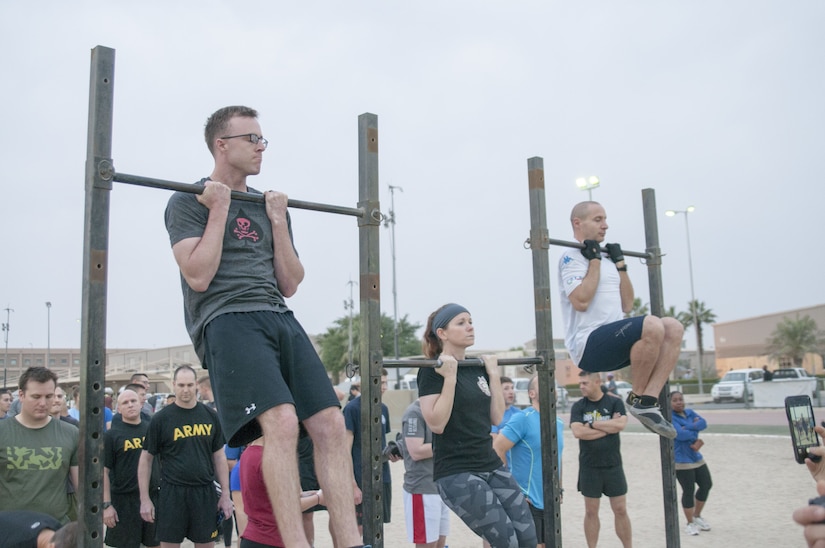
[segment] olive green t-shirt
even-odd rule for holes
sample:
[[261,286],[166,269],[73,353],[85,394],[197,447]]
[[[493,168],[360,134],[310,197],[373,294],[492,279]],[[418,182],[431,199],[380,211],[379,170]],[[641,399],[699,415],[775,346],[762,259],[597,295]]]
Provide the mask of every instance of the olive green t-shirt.
[[68,522],[69,501],[66,488],[70,467],[78,465],[79,429],[60,420],[53,419],[42,428],[32,429],[23,426],[14,418],[0,422],[0,511],[13,510],[27,510],[45,513],[64,523]]

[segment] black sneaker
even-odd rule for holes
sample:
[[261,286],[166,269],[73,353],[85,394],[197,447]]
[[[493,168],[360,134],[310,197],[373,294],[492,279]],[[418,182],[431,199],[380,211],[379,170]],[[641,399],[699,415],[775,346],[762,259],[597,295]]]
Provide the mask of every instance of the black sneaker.
[[640,400],[640,397],[633,392],[632,391],[627,394],[626,403],[629,407],[630,406],[634,405],[636,402]]
[[669,422],[665,420],[658,406],[659,405],[642,406],[637,399],[632,405],[628,406],[628,411],[644,426],[649,430],[663,437],[670,439],[676,438],[677,432]]

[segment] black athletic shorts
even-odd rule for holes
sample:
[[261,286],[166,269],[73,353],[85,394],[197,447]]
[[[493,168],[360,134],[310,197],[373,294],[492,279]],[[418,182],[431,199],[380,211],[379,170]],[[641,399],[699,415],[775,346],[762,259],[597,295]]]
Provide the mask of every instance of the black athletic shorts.
[[281,404],[294,404],[299,422],[329,407],[337,407],[339,403],[325,369],[309,338],[291,312],[260,311],[222,314],[211,320],[205,329],[205,354],[222,428],[230,446],[235,447],[246,444],[261,436],[261,428],[256,419],[264,411]]
[[624,496],[627,492],[627,484],[623,468],[620,464],[619,466],[603,468],[587,467],[580,467],[578,479],[578,489],[584,497],[595,498],[600,498],[602,494],[608,497]]
[[538,544],[545,544],[544,527],[544,510],[537,508],[528,502],[531,514],[533,518],[537,534]]
[[[140,495],[137,491],[133,493],[123,494],[111,493],[111,502],[117,513],[118,519],[115,528],[107,528],[105,538],[105,545],[116,548],[140,548],[141,544],[152,547],[160,545],[156,532],[157,523],[150,523],[143,520],[140,515]],[[156,507],[158,503],[157,491],[149,496]]]
[[213,483],[202,486],[184,486],[163,482],[160,490],[159,503],[155,511],[157,527],[157,537],[161,542],[176,543],[182,543],[185,537],[195,543],[206,543],[215,541],[220,533],[217,526],[218,497]]
[[[298,442],[298,455],[300,482],[302,491],[317,491],[320,487],[315,473],[314,460],[314,446],[311,440],[302,427]],[[309,513],[321,510],[327,510],[325,506],[318,504],[304,511],[303,513]]]
[[[383,484],[383,523],[390,523],[391,519],[392,493],[392,484],[384,482]],[[361,527],[363,518],[363,507],[361,503],[356,506],[356,512],[357,524]]]

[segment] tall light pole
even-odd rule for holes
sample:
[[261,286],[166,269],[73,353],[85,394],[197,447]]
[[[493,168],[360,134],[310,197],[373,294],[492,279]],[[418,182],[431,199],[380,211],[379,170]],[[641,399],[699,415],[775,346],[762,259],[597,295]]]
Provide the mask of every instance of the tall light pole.
[[600,187],[600,181],[599,177],[595,176],[590,176],[586,178],[582,177],[576,179],[576,184],[579,189],[588,191],[588,200],[592,202],[592,189]]
[[688,257],[689,272],[691,299],[690,305],[693,317],[694,327],[697,339],[697,350],[698,360],[697,375],[699,392],[700,396],[704,394],[703,387],[703,347],[701,339],[701,332],[699,324],[697,305],[694,292],[694,284],[690,238],[688,214],[695,210],[695,206],[689,206],[684,210],[669,210],[664,213],[668,216],[672,217],[683,213],[685,222]]
[[[396,189],[403,192],[403,188],[399,186],[388,185],[391,195],[391,204],[389,213],[384,222],[385,227],[390,227],[391,231],[391,246],[392,268],[392,288],[394,316],[393,322],[394,330],[394,349],[395,359],[399,359],[398,326],[397,297],[396,272],[395,233],[395,228],[396,222],[394,208],[394,192]],[[396,370],[397,378],[399,373],[397,368]]]
[[47,308],[47,343],[46,362],[45,364],[46,368],[50,368],[50,311],[52,303],[48,301],[45,304]]
[[353,286],[358,283],[350,280],[346,283],[350,286],[350,295],[349,300],[344,300],[344,306],[345,310],[349,310],[348,340],[348,364],[353,364],[353,335],[352,331],[353,319],[353,310],[354,306],[353,295]]
[[15,311],[7,306],[5,310],[7,314],[7,318],[6,322],[2,324],[2,330],[4,334],[5,349],[4,360],[4,373],[3,382],[4,388],[8,388],[7,381],[8,357],[8,336],[10,328],[10,312]]

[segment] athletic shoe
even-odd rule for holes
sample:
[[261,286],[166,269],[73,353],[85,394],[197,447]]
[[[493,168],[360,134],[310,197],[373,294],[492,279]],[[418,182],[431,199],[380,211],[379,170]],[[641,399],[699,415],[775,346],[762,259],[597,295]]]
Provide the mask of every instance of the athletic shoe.
[[626,401],[627,406],[632,406],[641,398],[631,391],[628,394]]
[[688,523],[685,529],[686,533],[690,535],[695,536],[699,535],[700,531],[699,526],[694,522],[690,522],[692,523]]
[[693,523],[694,523],[703,531],[710,531],[711,527],[709,523],[701,517],[699,516],[695,516],[694,519]]
[[649,430],[663,437],[670,439],[676,438],[677,434],[675,429],[669,422],[664,419],[659,408],[658,404],[647,406],[643,406],[638,400],[626,409]]

